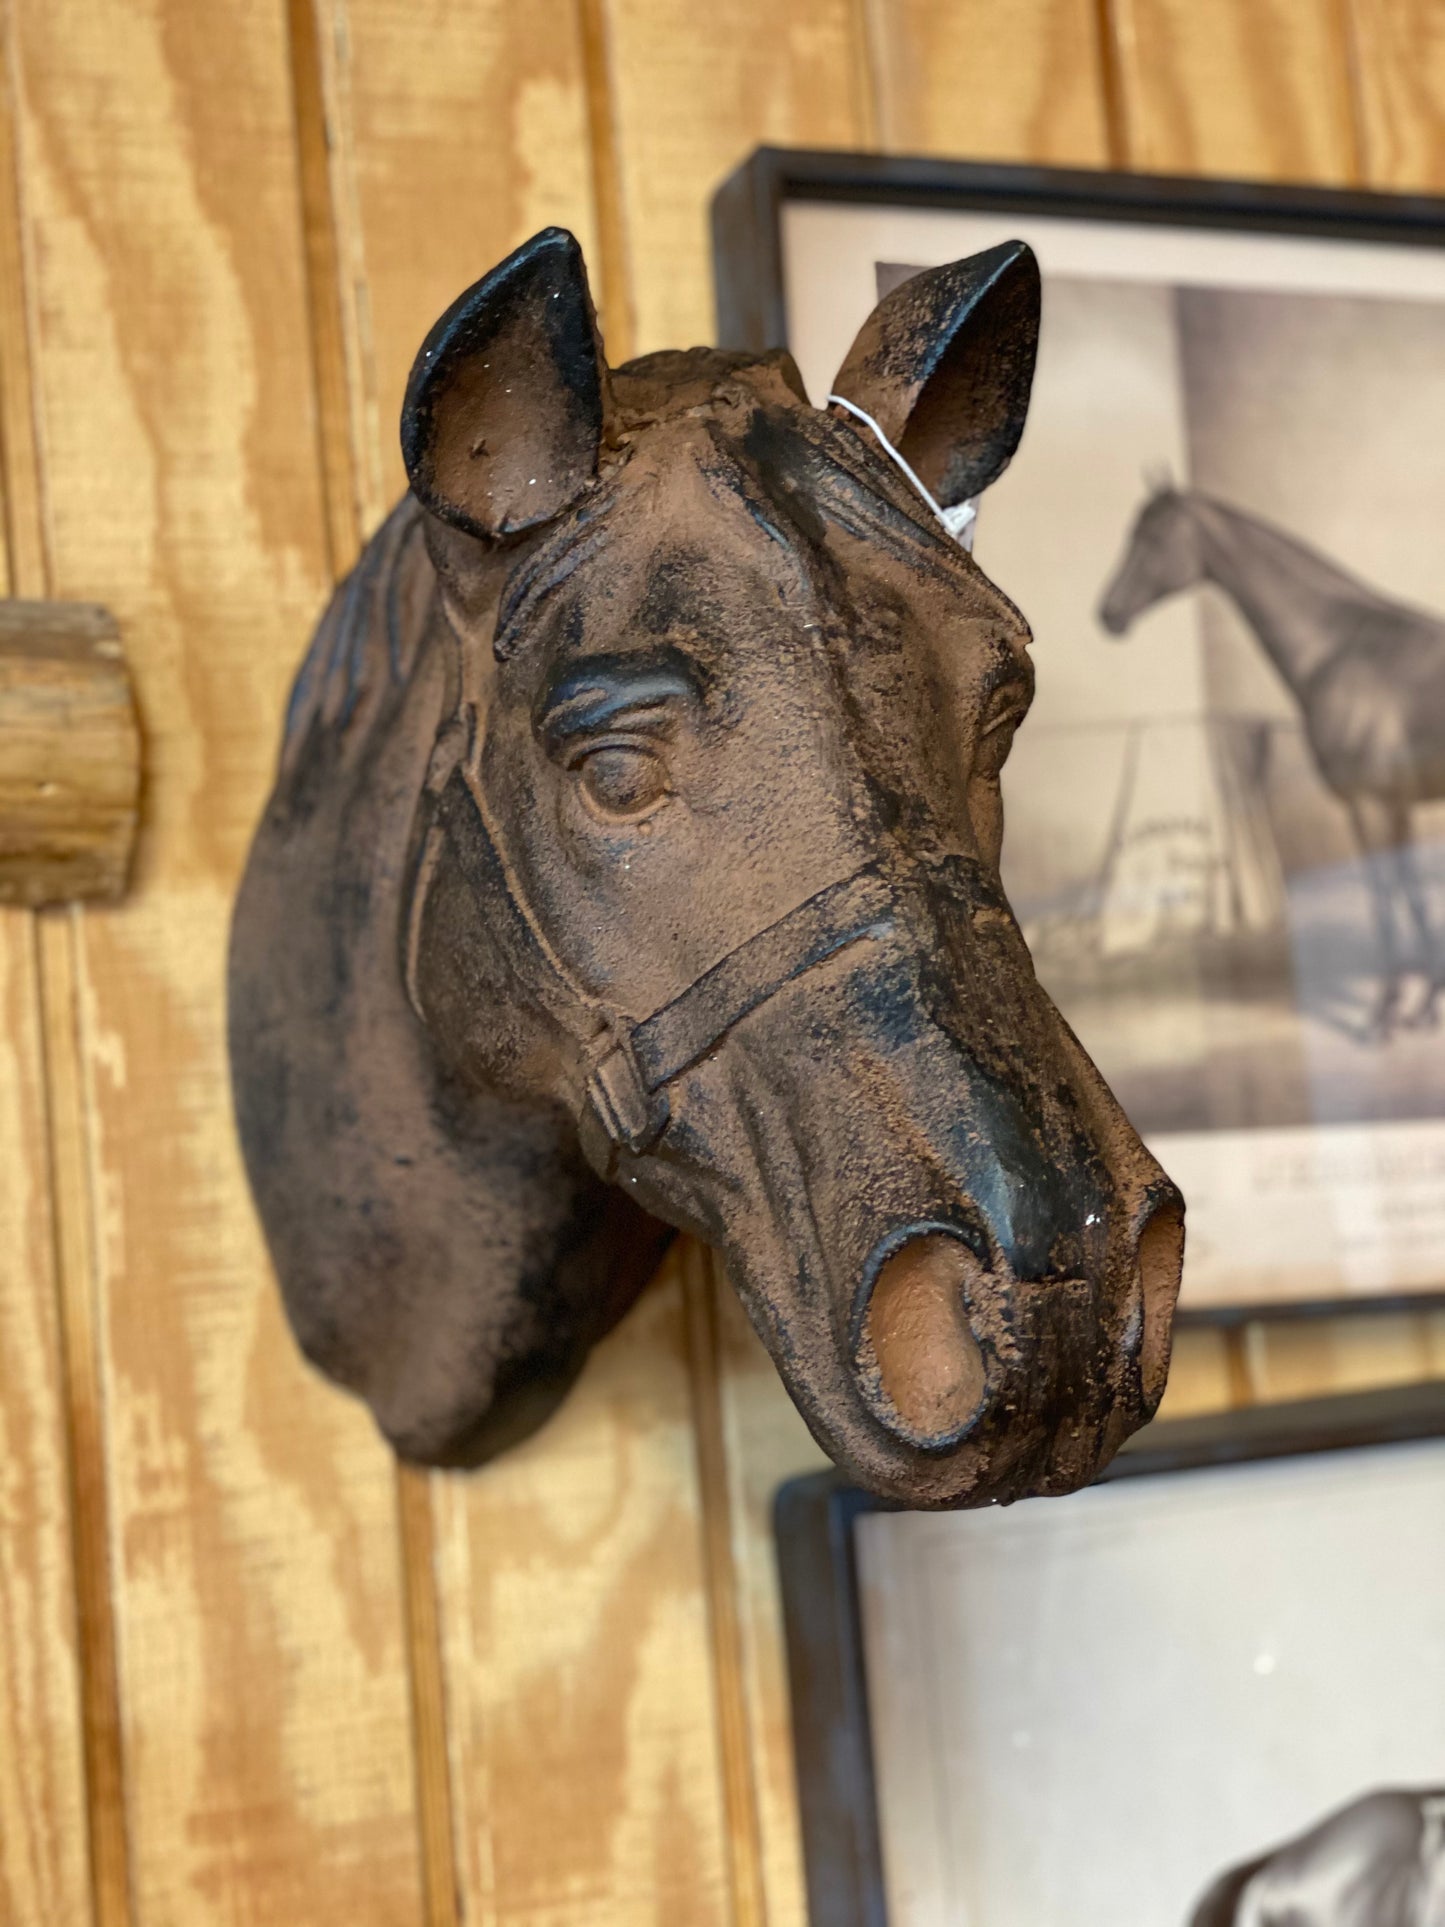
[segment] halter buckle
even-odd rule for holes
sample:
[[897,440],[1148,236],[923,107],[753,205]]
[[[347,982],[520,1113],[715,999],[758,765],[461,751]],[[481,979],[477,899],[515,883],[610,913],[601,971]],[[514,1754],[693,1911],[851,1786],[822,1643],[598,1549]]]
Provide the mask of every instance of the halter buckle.
[[611,1143],[639,1155],[648,1150],[661,1135],[669,1119],[669,1105],[665,1091],[648,1089],[629,1031],[608,1030],[600,1041],[600,1053],[595,1059],[586,1084],[587,1095],[599,1123]]

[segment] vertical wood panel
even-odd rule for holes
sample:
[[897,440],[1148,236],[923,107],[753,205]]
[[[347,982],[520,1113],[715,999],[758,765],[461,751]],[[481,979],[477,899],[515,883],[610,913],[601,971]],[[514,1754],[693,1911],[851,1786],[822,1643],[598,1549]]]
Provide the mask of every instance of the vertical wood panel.
[[1359,1314],[1348,1318],[1296,1320],[1287,1324],[1256,1324],[1245,1328],[1245,1347],[1250,1386],[1258,1400],[1298,1398],[1412,1382],[1445,1372],[1445,1359],[1433,1344],[1430,1318]]
[[[366,414],[361,376],[367,330],[348,325],[357,309],[351,262],[341,260],[348,224],[338,218],[337,196],[350,180],[349,155],[340,150],[346,124],[335,110],[335,68],[346,56],[345,30],[334,35],[338,61],[327,60],[330,45],[312,0],[286,0],[312,359],[316,387],[318,445],[324,489],[330,574],[337,579],[355,562],[369,520],[364,452]],[[458,1900],[451,1814],[444,1682],[442,1676],[430,1493],[424,1473],[398,1464],[395,1475],[402,1570],[417,1831],[425,1927],[458,1927]]]
[[807,1927],[789,1693],[772,1516],[774,1494],[785,1479],[825,1468],[828,1462],[782,1387],[772,1361],[717,1267],[717,1306],[725,1446],[730,1473],[729,1504],[741,1676],[753,1770],[753,1796],[759,1835],[761,1873],[768,1927]]
[[876,81],[879,142],[886,151],[1070,165],[1107,165],[1111,153],[1096,0],[957,0],[866,0],[869,49]]
[[90,1915],[69,1493],[60,1340],[56,1312],[33,920],[21,911],[0,916],[0,1157],[5,1173],[0,1199],[0,1527],[0,1918],[16,1927],[48,1927],[56,1921],[83,1923]]
[[393,1476],[362,1412],[307,1375],[284,1328],[238,1165],[225,1076],[223,966],[230,903],[250,829],[268,783],[284,687],[327,585],[286,50],[280,9],[194,9],[175,0],[20,0],[22,161],[36,258],[36,368],[55,593],[107,601],[121,617],[140,694],[147,751],[146,811],[134,890],[124,907],[79,922],[77,1033],[90,1157],[132,1888],[139,1927],[285,1919],[411,1922],[419,1905]]
[[1435,0],[1347,0],[1361,123],[1361,145],[1364,177],[1372,187],[1445,191],[1445,9]]
[[734,1445],[725,1423],[731,1404],[724,1391],[720,1306],[730,1298],[719,1254],[689,1239],[680,1241],[677,1254],[684,1294],[695,1436],[703,1517],[708,1612],[718,1725],[719,1761],[728,1850],[731,1917],[734,1927],[762,1927],[768,1916],[762,1830],[745,1651],[731,1485],[730,1453]]
[[1196,1327],[1176,1331],[1167,1387],[1160,1415],[1167,1419],[1226,1409],[1236,1403],[1249,1402],[1243,1371],[1242,1343],[1237,1334],[1214,1328]]
[[0,1918],[16,1927],[47,1927],[58,1921],[81,1923],[90,1917],[89,1883],[62,1356],[57,1316],[34,922],[30,915],[13,909],[0,915],[0,1228],[4,1257],[0,1264]]
[[318,0],[320,22],[353,438],[363,533],[369,533],[406,486],[398,448],[398,421],[407,372],[427,328],[463,289],[539,228],[558,223],[576,232],[597,281],[596,235],[585,80],[575,0],[543,0],[523,8],[492,0],[459,7],[450,0]]
[[685,1379],[667,1367],[684,1343],[675,1258],[663,1290],[652,1289],[590,1360],[584,1381],[544,1431],[474,1480],[437,1480],[436,1493],[458,1837],[466,1920],[508,1927],[644,1927],[704,1927],[730,1920],[718,1748],[699,1548],[693,1433]]
[[1106,0],[1122,123],[1116,147],[1132,168],[1331,183],[1349,181],[1357,175],[1348,55],[1341,27],[1340,0],[1126,0]]
[[[63,1919],[109,1927],[123,1920],[126,1900],[123,1816],[119,1807],[113,1664],[104,1555],[103,1464],[94,1387],[92,1321],[64,1318],[63,1268],[75,1247],[62,1205],[85,1202],[56,1184],[75,1088],[66,1036],[53,1033],[46,1053],[46,955],[67,954],[69,933],[56,920],[9,910],[0,917],[0,1125],[4,1178],[0,1183],[0,1683],[0,1918],[28,1927]],[[20,92],[11,12],[3,15],[3,91],[0,95],[0,478],[4,499],[3,593],[35,597],[50,593],[35,435],[27,250],[14,109]],[[79,1337],[87,1350],[67,1363],[67,1341]]]
[[713,188],[760,143],[846,148],[870,145],[874,96],[856,0],[658,0],[602,0],[602,54],[617,135],[625,266],[636,322],[636,354],[713,341],[714,331],[707,209]]
[[1402,1314],[1258,1323],[1245,1328],[1245,1360],[1250,1391],[1257,1403],[1410,1382],[1445,1374],[1445,1359],[1432,1339],[1432,1326],[1428,1316]]
[[[696,1469],[678,1279],[674,1266],[600,1350],[560,1415],[529,1446],[474,1475],[432,1480],[459,1905],[467,1922],[721,1921],[728,1901]],[[461,289],[539,227],[569,225],[582,241],[616,355],[619,285],[600,245],[591,161],[596,136],[579,13],[573,6],[404,7],[395,0],[322,0],[320,22],[351,419],[364,525],[373,525],[404,481],[394,447],[405,376],[425,330]]]

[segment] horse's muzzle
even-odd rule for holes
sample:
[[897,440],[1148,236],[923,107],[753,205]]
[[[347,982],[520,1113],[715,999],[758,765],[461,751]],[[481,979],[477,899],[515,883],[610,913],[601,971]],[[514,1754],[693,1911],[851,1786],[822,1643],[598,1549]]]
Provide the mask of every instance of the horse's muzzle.
[[[996,1301],[1050,1295],[1065,1303],[1090,1296],[1085,1280],[1025,1284],[990,1272],[956,1233],[945,1227],[924,1224],[885,1236],[870,1259],[854,1329],[853,1363],[863,1398],[879,1424],[909,1446],[937,1453],[963,1443],[981,1424],[994,1401],[1018,1407],[1021,1390],[1013,1382],[1019,1367],[1028,1370],[1028,1359],[1005,1359],[991,1340]],[[1175,1199],[1167,1195],[1153,1204],[1138,1239],[1121,1342],[1124,1363],[1137,1379],[1139,1403],[1146,1413],[1156,1408],[1167,1378],[1171,1320],[1182,1258],[1182,1214]]]
[[872,1491],[916,1505],[978,1504],[1086,1484],[1128,1434],[1153,1414],[1163,1390],[1182,1251],[1182,1204],[1040,987],[998,887],[972,863],[953,862],[899,889],[890,918],[780,990],[672,1086],[672,1118],[655,1154],[639,1160],[636,1196],[723,1247],[731,1275],[790,1390],[824,1449]]
[[1098,620],[1105,631],[1114,639],[1121,639],[1126,633],[1130,625],[1131,614],[1107,599],[1098,609]]

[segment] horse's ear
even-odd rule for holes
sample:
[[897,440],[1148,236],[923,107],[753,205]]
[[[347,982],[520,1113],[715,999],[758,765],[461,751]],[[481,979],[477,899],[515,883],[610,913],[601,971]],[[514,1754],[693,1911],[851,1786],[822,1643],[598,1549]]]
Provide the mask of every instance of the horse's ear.
[[1040,283],[1036,259],[1025,242],[1011,241],[947,266],[913,275],[880,302],[858,335],[834,382],[834,391],[868,413],[943,506],[953,506],[980,492],[1001,474],[1018,446],[1025,420],[1036,355],[1040,312]]
[[412,490],[440,520],[474,535],[494,539],[556,518],[595,480],[610,401],[607,371],[580,248],[571,233],[553,227],[536,235],[455,301],[429,332],[411,371],[401,418],[402,450]]

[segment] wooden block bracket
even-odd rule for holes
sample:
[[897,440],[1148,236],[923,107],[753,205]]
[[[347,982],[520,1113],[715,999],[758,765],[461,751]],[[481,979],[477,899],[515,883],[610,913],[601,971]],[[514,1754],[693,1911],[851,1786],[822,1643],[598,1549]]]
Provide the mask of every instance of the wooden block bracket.
[[140,730],[118,627],[107,609],[86,603],[0,600],[0,903],[39,906],[77,900],[115,900],[124,892],[137,825],[141,766]]

